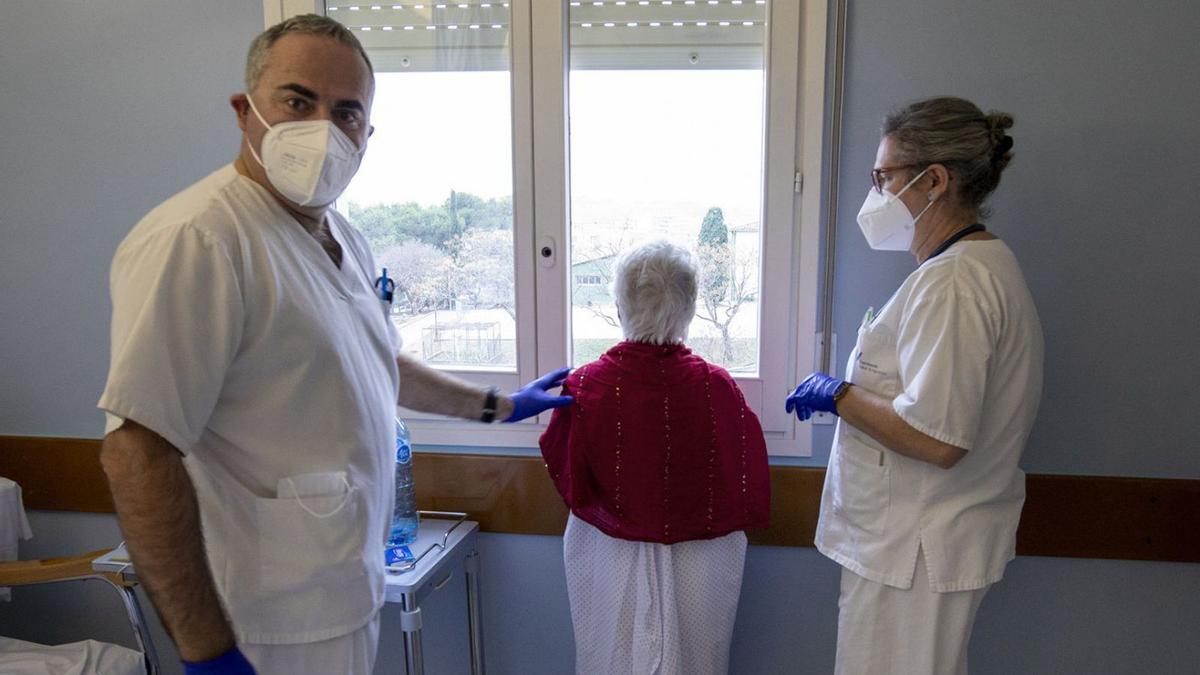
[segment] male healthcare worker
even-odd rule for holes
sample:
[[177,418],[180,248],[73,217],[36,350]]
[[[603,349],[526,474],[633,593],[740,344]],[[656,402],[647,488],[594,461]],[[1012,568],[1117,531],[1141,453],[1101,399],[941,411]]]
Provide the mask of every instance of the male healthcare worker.
[[1017,464],[1035,418],[1042,388],[1043,336],[1034,304],[1012,251],[979,222],[983,201],[995,188],[1012,155],[1011,117],[1003,112],[986,114],[964,99],[945,97],[917,102],[886,118],[869,191],[857,220],[871,248],[911,252],[920,264],[879,312],[867,311],[843,381],[817,372],[800,384],[785,405],[804,421],[816,410],[839,414],[814,543],[822,553],[842,565],[836,673],[909,675],[967,673],[967,645],[975,616],[987,588],[1000,579],[1015,550],[1015,535],[1024,498],[1024,475]]
[[396,335],[372,286],[377,271],[365,240],[330,206],[356,172],[371,130],[372,68],[360,44],[348,30],[328,18],[308,14],[273,26],[253,41],[247,61],[246,92],[230,98],[243,136],[236,160],[151,211],[128,235],[116,253],[110,277],[113,308],[111,368],[99,405],[108,415],[102,457],[128,550],[189,673],[371,674],[384,595],[383,547],[393,494],[393,418],[396,405],[470,419],[516,421],[571,400],[546,393],[566,374],[559,370],[506,397],[450,378],[399,354]]

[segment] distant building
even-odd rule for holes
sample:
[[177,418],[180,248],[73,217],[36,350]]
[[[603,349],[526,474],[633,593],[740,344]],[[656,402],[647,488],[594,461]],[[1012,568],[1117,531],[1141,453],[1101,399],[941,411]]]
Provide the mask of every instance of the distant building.
[[571,272],[571,283],[573,304],[577,306],[602,305],[613,305],[613,300],[609,288],[616,257],[615,253],[600,257],[577,262],[572,265]]

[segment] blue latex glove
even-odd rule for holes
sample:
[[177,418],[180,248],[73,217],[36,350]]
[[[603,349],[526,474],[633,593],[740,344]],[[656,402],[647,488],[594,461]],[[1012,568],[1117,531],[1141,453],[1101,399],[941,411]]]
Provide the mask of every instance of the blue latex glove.
[[256,675],[254,668],[239,649],[235,646],[223,654],[213,659],[202,662],[183,662],[185,675]]
[[561,368],[536,379],[510,395],[514,408],[512,414],[503,422],[516,422],[536,415],[548,409],[569,405],[574,401],[572,396],[557,396],[547,393],[548,388],[561,387],[571,368]]
[[800,421],[806,421],[816,412],[829,412],[837,415],[836,403],[833,399],[834,394],[844,381],[816,371],[798,385],[791,395],[787,396],[785,408],[788,413],[794,412]]

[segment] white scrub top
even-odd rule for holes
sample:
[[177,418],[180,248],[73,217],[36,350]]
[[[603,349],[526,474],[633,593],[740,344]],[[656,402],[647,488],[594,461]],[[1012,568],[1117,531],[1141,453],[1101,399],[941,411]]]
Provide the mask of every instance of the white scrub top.
[[1044,346],[1039,318],[1013,253],[1001,240],[961,241],[913,271],[874,320],[864,321],[846,369],[848,381],[893,401],[894,411],[912,427],[936,439],[967,450],[966,456],[949,471],[890,451],[868,435],[839,420],[823,492],[815,544],[821,552],[862,577],[904,590],[911,587],[919,547],[924,549],[932,590],[946,592],[981,588],[999,580],[1008,561],[1015,556],[1015,535],[1024,498],[1024,475],[1017,465],[1034,421],[1041,396]]
[[111,364],[107,385],[98,405],[109,414],[107,432],[129,418],[161,435],[181,452],[197,493],[210,567],[239,642],[273,644],[312,642],[346,634],[368,623],[384,601],[383,549],[393,497],[393,423],[399,383],[395,332],[372,289],[376,269],[364,238],[331,210],[329,227],[344,251],[340,270],[317,242],[264,188],[226,166],[157,207],[132,229],[116,252],[110,277],[113,307]]

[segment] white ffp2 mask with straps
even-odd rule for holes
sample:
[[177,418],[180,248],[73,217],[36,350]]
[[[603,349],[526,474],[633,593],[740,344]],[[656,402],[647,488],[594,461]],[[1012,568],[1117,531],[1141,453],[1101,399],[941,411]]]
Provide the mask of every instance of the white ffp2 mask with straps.
[[914,217],[898,196],[906,190],[918,180],[928,169],[921,172],[895,194],[870,188],[857,217],[857,222],[871,248],[877,250],[906,251],[910,249],[917,220],[933,205],[933,200]]
[[267,130],[262,140],[262,157],[257,153],[247,137],[246,142],[254,159],[263,167],[271,184],[285,197],[300,206],[323,206],[333,202],[345,189],[359,168],[363,151],[335,125],[327,120],[285,122],[269,125],[260,114],[251,97],[247,95],[250,108]]

